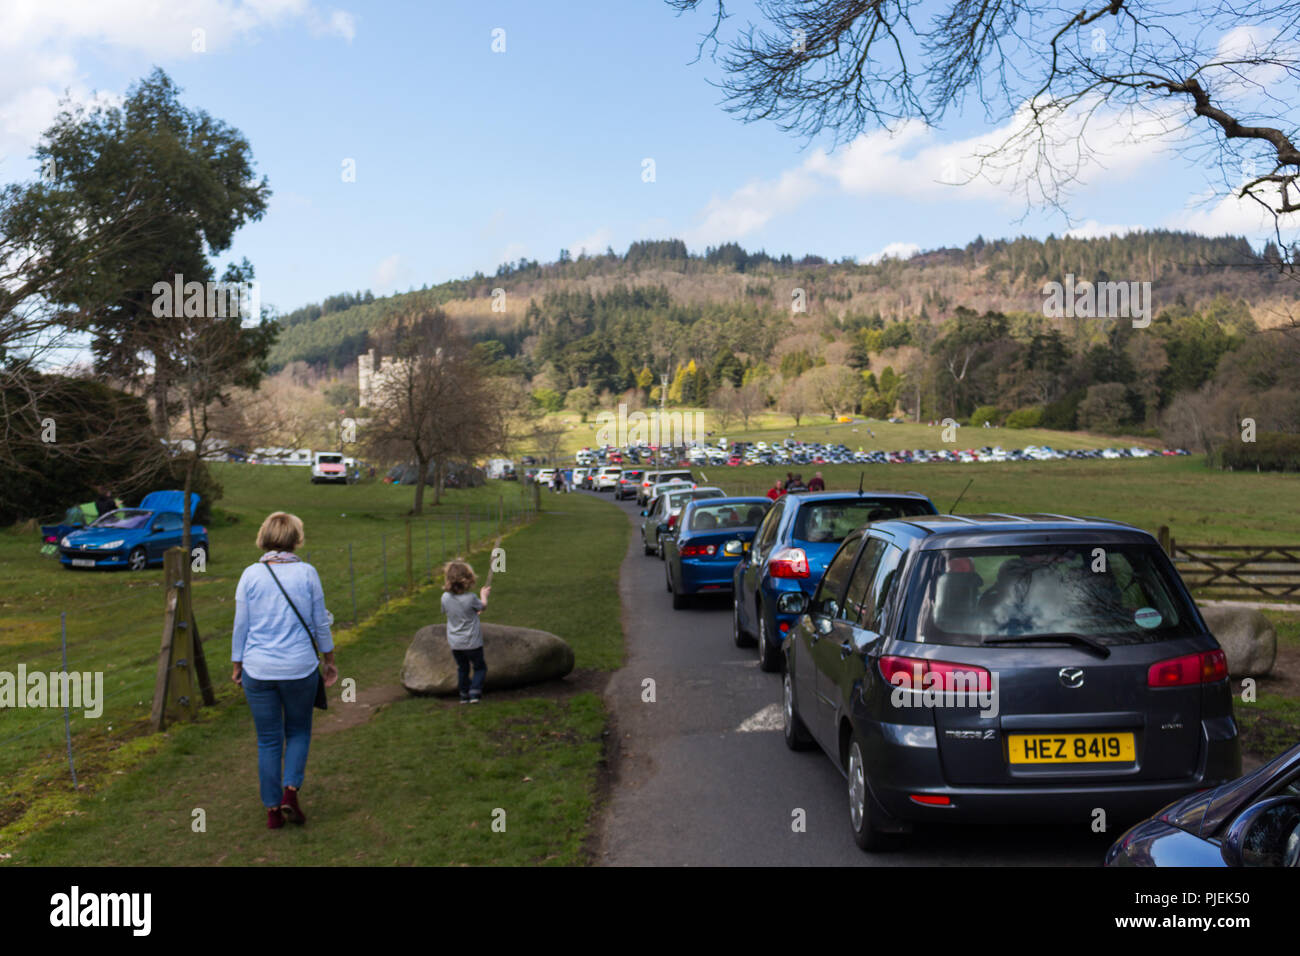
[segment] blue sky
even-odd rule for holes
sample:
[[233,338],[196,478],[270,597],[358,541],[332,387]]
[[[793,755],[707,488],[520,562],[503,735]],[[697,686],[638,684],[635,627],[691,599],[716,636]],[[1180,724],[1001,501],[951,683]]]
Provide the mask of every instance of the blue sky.
[[[380,294],[466,275],[521,256],[553,261],[560,248],[623,251],[634,239],[682,237],[694,251],[728,240],[771,252],[859,258],[996,237],[1160,226],[1267,238],[1253,213],[1204,197],[1213,180],[1164,143],[1107,144],[1105,163],[1072,198],[1068,213],[1035,209],[995,185],[942,185],[991,127],[979,109],[952,117],[942,129],[876,134],[832,151],[827,143],[806,143],[765,123],[745,124],[720,109],[716,67],[706,59],[693,64],[703,15],[678,16],[662,2],[417,2],[315,3],[310,0],[178,0],[160,7],[146,0],[8,0],[0,14],[0,56],[7,64],[0,86],[0,181],[30,177],[30,150],[62,91],[119,99],[132,82],[159,65],[184,89],[183,99],[243,130],[274,193],[266,218],[245,228],[223,260],[248,256],[262,284],[262,301],[285,311],[336,292],[369,288]],[[355,160],[356,182],[343,182],[343,161]],[[504,29],[505,52],[493,52],[493,29]],[[654,161],[655,180],[642,181],[645,159]],[[202,29],[204,52],[194,52],[195,29]]]

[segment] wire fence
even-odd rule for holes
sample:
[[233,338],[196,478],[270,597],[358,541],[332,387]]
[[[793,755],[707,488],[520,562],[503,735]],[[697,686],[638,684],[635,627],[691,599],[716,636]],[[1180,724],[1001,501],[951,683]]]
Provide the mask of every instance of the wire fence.
[[[53,757],[66,750],[68,778],[77,786],[79,749],[109,749],[136,735],[151,711],[167,590],[161,579],[148,586],[132,586],[129,594],[53,612],[47,617],[23,621],[23,630],[32,636],[0,650],[0,781],[47,776]],[[366,530],[347,541],[313,542],[300,553],[319,573],[336,632],[346,632],[396,599],[438,577],[444,562],[488,545],[501,533],[531,522],[536,516],[531,487],[520,486],[520,495],[500,496],[496,504],[454,508],[435,515],[367,522]],[[207,571],[193,574],[192,604],[215,687],[219,687],[234,617],[236,584],[242,569],[257,559],[256,550],[226,558],[210,557]],[[86,675],[80,682],[54,675]],[[0,799],[0,826],[5,825],[4,804]],[[78,689],[69,702],[67,691],[75,684]],[[57,684],[63,699],[54,699]]]

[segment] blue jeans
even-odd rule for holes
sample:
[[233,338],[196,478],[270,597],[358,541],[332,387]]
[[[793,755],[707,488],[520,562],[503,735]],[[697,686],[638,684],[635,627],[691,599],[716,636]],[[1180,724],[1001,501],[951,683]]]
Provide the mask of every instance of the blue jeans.
[[261,799],[267,808],[280,807],[284,786],[301,787],[309,751],[316,686],[319,677],[317,672],[297,680],[257,680],[244,671],[241,682],[256,726],[258,745],[258,767]]
[[[457,664],[459,693],[462,698],[476,698],[481,697],[486,675],[486,667],[483,646],[470,650],[453,650],[452,653]],[[470,673],[470,668],[473,664],[473,675],[471,680]]]

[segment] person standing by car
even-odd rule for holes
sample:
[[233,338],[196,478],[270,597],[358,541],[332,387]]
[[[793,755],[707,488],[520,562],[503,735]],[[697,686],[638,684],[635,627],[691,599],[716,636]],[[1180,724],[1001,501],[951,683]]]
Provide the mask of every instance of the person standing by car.
[[[306,821],[297,800],[308,758],[314,706],[318,698],[318,685],[331,686],[338,681],[331,630],[332,618],[326,610],[318,571],[293,553],[304,541],[303,523],[296,516],[277,511],[266,518],[257,534],[257,544],[264,552],[259,560],[245,569],[236,588],[236,608],[232,639],[232,680],[243,688],[257,731],[259,788],[268,815],[267,828],[281,828],[286,820],[300,824]],[[318,670],[317,651],[323,656]]]
[[825,483],[821,472],[816,472],[814,476],[808,484],[808,490],[811,492],[825,491]]
[[774,480],[773,487],[765,495],[774,502],[778,499],[785,493],[782,481],[778,478]]
[[101,517],[117,509],[118,505],[111,493],[111,490],[107,487],[103,487],[99,491],[94,503],[96,508],[97,515]]
[[491,587],[483,586],[476,597],[471,591],[477,579],[470,564],[460,560],[453,560],[444,567],[444,592],[441,598],[441,607],[447,618],[446,636],[458,669],[458,687],[461,703],[475,704],[481,700],[486,673],[480,615],[486,608]]
[[796,474],[791,481],[787,483],[786,489],[787,493],[805,492],[809,490],[808,486],[804,483],[800,474]]

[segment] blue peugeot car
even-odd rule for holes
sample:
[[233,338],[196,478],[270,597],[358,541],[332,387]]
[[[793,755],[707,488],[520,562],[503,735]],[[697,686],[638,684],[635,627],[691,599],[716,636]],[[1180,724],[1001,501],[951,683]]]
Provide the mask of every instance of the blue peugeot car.
[[897,518],[937,514],[936,508],[928,497],[915,492],[839,492],[789,493],[776,500],[756,534],[751,548],[735,567],[733,587],[733,639],[737,647],[751,646],[756,640],[761,669],[772,672],[781,669],[781,644],[800,615],[778,611],[777,604],[781,594],[801,591],[811,599],[827,565],[848,533],[873,522]]
[[664,536],[662,540],[666,571],[666,587],[672,593],[673,609],[683,609],[693,595],[730,591],[733,586],[735,568],[772,503],[766,497],[725,497],[692,500],[685,505],[673,532]]
[[1258,768],[1232,782],[1182,798],[1125,832],[1107,852],[1105,866],[1172,867],[1248,867],[1271,866],[1300,867],[1300,744]]
[[[183,491],[155,491],[145,496],[138,507],[117,509],[99,517],[85,529],[67,534],[59,540],[60,562],[66,568],[112,569],[123,568],[138,570],[162,563],[164,554],[169,548],[181,546],[183,521]],[[209,544],[205,527],[191,525],[191,548],[194,557],[208,558]],[[200,495],[191,492],[191,515],[197,509]]]

